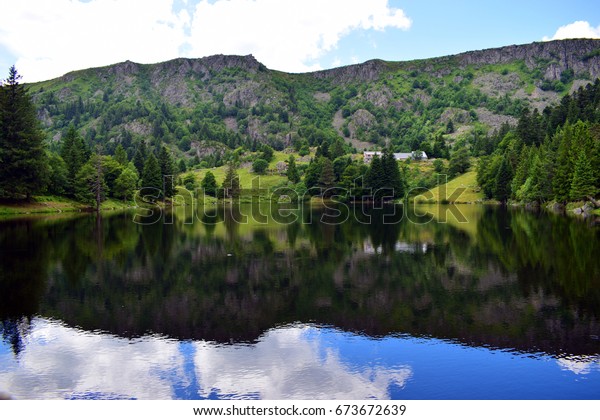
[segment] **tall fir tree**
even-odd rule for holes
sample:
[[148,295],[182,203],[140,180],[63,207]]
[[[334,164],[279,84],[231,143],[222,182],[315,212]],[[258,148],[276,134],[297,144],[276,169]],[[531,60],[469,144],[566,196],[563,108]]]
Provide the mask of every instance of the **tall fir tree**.
[[175,192],[174,183],[174,178],[175,166],[174,161],[171,154],[164,145],[161,148],[158,159],[162,177],[164,186],[164,195],[166,198],[170,198],[174,196]]
[[305,172],[304,181],[306,188],[311,192],[313,188],[318,187],[319,178],[321,173],[322,165],[322,157],[316,157],[311,160]]
[[299,182],[300,180],[300,176],[296,165],[294,156],[292,155],[291,154],[288,160],[288,165],[286,173],[287,177],[289,181],[295,184]]
[[41,190],[46,185],[47,169],[47,157],[44,145],[44,135],[40,127],[35,108],[26,89],[19,81],[21,77],[13,65],[9,71],[9,77],[0,84],[0,195],[15,197],[23,194],[28,200],[32,194]]
[[103,157],[95,153],[86,164],[81,167],[78,173],[76,183],[76,197],[80,202],[94,206],[95,210],[99,212],[102,202],[105,201],[108,193],[108,187],[105,181],[104,176]]
[[115,149],[114,154],[114,158],[118,163],[124,167],[128,165],[129,161],[128,160],[127,153],[121,143],[119,143]]
[[146,145],[144,140],[142,140],[139,145],[136,151],[132,160],[139,174],[143,174],[144,167],[147,157],[147,150]]
[[70,125],[62,139],[61,151],[60,152],[63,159],[67,167],[67,178],[65,188],[65,193],[70,196],[74,196],[76,192],[76,188],[75,185],[78,173],[81,168],[89,159],[89,154],[84,140],[79,134],[73,125]]
[[518,164],[515,171],[513,178],[511,182],[511,196],[516,199],[516,194],[519,189],[525,182],[528,176],[529,168],[531,167],[532,159],[531,148],[527,146],[524,146],[521,151]]
[[201,182],[201,187],[204,193],[205,194],[216,198],[218,188],[215,176],[211,171],[208,171]]
[[370,189],[370,194],[375,198],[379,198],[383,192],[382,190],[384,187],[384,174],[383,169],[382,162],[379,156],[375,155],[372,160],[368,171],[365,178],[366,187]]
[[582,149],[576,162],[571,184],[570,195],[571,200],[576,200],[574,201],[585,199],[588,197],[594,197],[597,192],[595,181],[594,172],[589,159],[584,151]]
[[322,194],[324,197],[328,197],[334,194],[333,188],[335,181],[335,177],[333,165],[330,159],[323,157],[322,160],[321,171],[319,177],[318,185],[322,190]]
[[574,166],[572,136],[573,138],[573,130],[571,124],[568,123],[556,134],[558,145],[553,183],[553,190],[555,199],[560,202],[565,202],[569,200]]
[[222,185],[223,198],[239,198],[241,191],[239,177],[233,165],[228,165],[226,175]]
[[153,153],[150,153],[144,165],[141,181],[142,194],[146,195],[161,196],[158,192],[162,193],[163,187],[163,183],[161,169],[157,160]]
[[396,160],[391,150],[387,149],[383,154],[381,164],[382,162],[383,178],[383,187],[389,189],[389,193],[395,198],[400,198],[404,196],[405,190],[404,181]]
[[497,172],[495,180],[494,197],[502,203],[506,203],[510,197],[511,191],[512,172],[509,164],[506,158],[503,158],[499,168]]

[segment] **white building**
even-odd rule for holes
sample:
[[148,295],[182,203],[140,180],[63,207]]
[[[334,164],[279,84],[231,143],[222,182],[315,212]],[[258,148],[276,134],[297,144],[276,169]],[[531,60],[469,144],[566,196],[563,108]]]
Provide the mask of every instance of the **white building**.
[[[429,159],[425,152],[421,151],[414,151],[409,153],[393,153],[394,157],[397,161],[409,159],[420,160],[424,160]],[[379,151],[363,151],[363,160],[365,164],[370,164],[374,156],[381,156],[383,153]]]

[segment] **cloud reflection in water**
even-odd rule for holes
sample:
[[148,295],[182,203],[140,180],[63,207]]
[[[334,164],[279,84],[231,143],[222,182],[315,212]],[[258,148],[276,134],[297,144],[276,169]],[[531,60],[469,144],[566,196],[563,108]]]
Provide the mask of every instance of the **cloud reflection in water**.
[[[250,345],[220,345],[200,341],[187,344],[157,336],[150,336],[134,340],[98,333],[88,332],[65,326],[60,322],[39,318],[33,321],[22,352],[16,358],[6,343],[0,343],[0,390],[6,390],[17,399],[57,399],[82,398],[103,399],[126,398],[149,399],[198,398],[327,399],[389,398],[390,385],[403,386],[413,371],[407,366],[384,366],[371,363],[366,365],[354,366],[343,358],[338,349],[334,348],[321,339],[320,330],[314,326],[299,325],[270,330],[257,343]],[[180,393],[181,389],[193,389],[192,393]],[[186,353],[186,348],[192,351],[192,360]]]

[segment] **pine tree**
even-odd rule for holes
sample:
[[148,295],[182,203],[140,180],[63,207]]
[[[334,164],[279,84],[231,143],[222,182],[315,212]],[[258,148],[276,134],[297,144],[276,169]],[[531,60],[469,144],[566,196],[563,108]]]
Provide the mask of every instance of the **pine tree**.
[[239,198],[241,191],[239,177],[233,165],[229,165],[226,174],[225,178],[222,185],[223,198]]
[[460,147],[452,153],[449,163],[449,167],[448,171],[450,177],[454,177],[457,175],[467,172],[470,167],[470,155],[466,147]]
[[178,170],[179,174],[181,174],[187,171],[187,167],[186,163],[184,159],[180,159],[178,162]]
[[217,183],[214,174],[210,171],[208,171],[205,175],[201,183],[201,186],[204,192],[204,194],[215,197],[217,196]]
[[164,196],[167,198],[173,197],[175,193],[173,178],[175,170],[174,162],[170,152],[169,152],[165,146],[162,146],[159,155],[158,159],[164,186]]
[[76,192],[76,188],[75,185],[78,173],[81,168],[89,159],[89,154],[83,138],[79,134],[73,125],[70,125],[62,140],[61,155],[67,167],[67,178],[65,188],[65,193],[70,196],[74,196]]
[[304,182],[307,188],[310,192],[312,188],[318,187],[318,184],[322,168],[322,159],[324,158],[319,158],[315,157],[309,164],[306,170],[304,178]]
[[510,196],[511,188],[512,175],[510,166],[506,158],[503,158],[495,178],[494,198],[498,200],[505,204]]
[[133,162],[139,174],[143,174],[143,170],[147,157],[147,151],[145,141],[142,140],[139,145],[133,158]]
[[82,166],[78,173],[76,183],[76,197],[80,202],[91,205],[94,205],[96,211],[99,211],[101,203],[106,199],[108,188],[104,178],[104,172],[102,155],[94,154],[87,163]]
[[161,169],[157,160],[153,153],[150,153],[144,165],[141,181],[141,188],[145,194],[157,196],[157,190],[162,192],[163,184]]
[[383,183],[383,187],[389,189],[394,198],[404,197],[404,182],[397,162],[392,152],[388,148],[384,153],[382,157]]
[[332,195],[333,193],[332,187],[334,186],[335,178],[334,170],[333,165],[330,159],[326,158],[322,158],[321,172],[319,178],[318,184],[320,188],[321,186],[323,196],[327,197]]
[[521,151],[518,164],[513,178],[511,182],[511,188],[512,196],[516,198],[516,194],[517,192],[525,182],[527,179],[530,167],[532,162],[531,155],[531,148],[527,146],[524,146]]
[[573,133],[572,126],[567,122],[560,132],[556,134],[556,139],[559,143],[558,148],[555,166],[555,172],[553,182],[553,190],[556,201],[565,202],[569,200],[572,181],[574,165],[572,152],[572,141]]
[[298,170],[295,163],[295,159],[293,155],[290,155],[289,159],[288,160],[288,166],[286,174],[289,181],[295,184],[299,182],[300,180],[300,176],[298,172]]
[[595,181],[594,172],[589,159],[584,151],[582,149],[575,164],[575,169],[573,175],[570,192],[570,198],[575,201],[584,199],[589,196],[594,197],[597,192]]
[[0,86],[0,195],[12,196],[25,195],[28,200],[33,193],[42,189],[46,183],[47,171],[47,157],[44,146],[44,136],[37,118],[36,111],[25,87],[19,83],[21,77],[13,65],[9,71],[9,76]]
[[121,165],[125,167],[126,167],[128,163],[128,159],[127,154],[125,150],[121,144],[118,144],[114,152],[114,159]]
[[370,189],[373,197],[379,198],[383,192],[381,190],[384,186],[384,176],[382,162],[378,155],[375,155],[372,160],[368,171],[367,172],[365,181],[366,187]]

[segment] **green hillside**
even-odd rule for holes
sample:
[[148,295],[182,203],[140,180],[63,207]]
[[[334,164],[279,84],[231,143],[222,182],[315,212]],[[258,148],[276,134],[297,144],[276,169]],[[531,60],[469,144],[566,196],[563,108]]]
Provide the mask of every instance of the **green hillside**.
[[514,125],[521,112],[530,106],[540,110],[547,105],[557,103],[563,95],[598,78],[600,57],[593,52],[600,50],[600,40],[565,40],[471,52],[453,56],[406,62],[387,62],[375,60],[361,64],[306,74],[291,74],[270,70],[250,56],[214,56],[201,59],[178,59],[163,63],[147,65],[128,62],[70,73],[60,78],[30,85],[30,90],[52,147],[57,149],[66,128],[72,124],[83,135],[90,146],[102,145],[104,154],[112,154],[119,143],[123,146],[131,159],[142,140],[155,150],[164,143],[178,159],[182,158],[190,165],[214,166],[218,160],[240,146],[253,151],[263,143],[279,150],[342,141],[358,150],[380,148],[388,144],[396,151],[424,150],[432,157],[446,157],[436,145],[441,139],[448,145],[463,141],[479,149],[485,148],[485,137],[506,123]]
[[484,195],[477,184],[476,171],[470,171],[460,175],[446,183],[431,189],[428,193],[417,196],[413,199],[417,202],[428,203],[440,203],[444,202],[457,204],[462,203],[469,203],[480,202],[484,200]]

